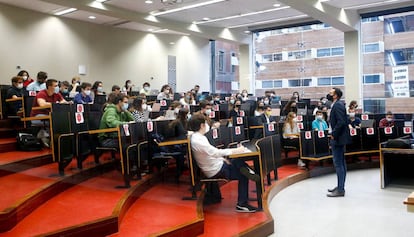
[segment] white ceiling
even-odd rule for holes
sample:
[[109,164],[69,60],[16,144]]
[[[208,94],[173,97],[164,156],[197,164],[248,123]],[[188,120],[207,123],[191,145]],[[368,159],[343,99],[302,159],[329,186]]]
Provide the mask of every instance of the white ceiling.
[[[353,30],[353,21],[359,13],[366,13],[381,10],[405,7],[414,5],[414,1],[410,0],[332,0],[319,4],[319,0],[229,0],[209,5],[167,14],[148,20],[150,12],[159,12],[176,8],[209,1],[210,0],[153,0],[153,4],[146,4],[144,0],[109,0],[102,4],[91,0],[0,0],[0,3],[16,6],[48,14],[53,14],[57,11],[73,7],[79,10],[62,16],[78,20],[141,31],[154,30],[158,33],[181,34],[193,34],[208,38],[226,38],[223,34],[223,29],[228,28],[235,34],[241,34],[247,30],[297,23],[313,20],[320,20],[344,31]],[[199,24],[196,31],[191,24],[195,22],[203,21],[203,18],[217,19],[230,16],[234,18]],[[346,20],[339,19],[340,12],[344,9],[347,15]],[[240,17],[236,17],[254,12],[265,11],[275,9],[270,11]],[[240,37],[235,36],[233,40],[237,41]],[[87,18],[94,15],[95,19]],[[274,4],[281,4],[276,8]]]

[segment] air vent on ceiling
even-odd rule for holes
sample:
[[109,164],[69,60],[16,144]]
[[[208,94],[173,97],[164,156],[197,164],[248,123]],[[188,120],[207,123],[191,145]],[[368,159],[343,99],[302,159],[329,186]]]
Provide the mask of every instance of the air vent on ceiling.
[[183,3],[183,0],[161,0],[161,3],[165,5],[174,5]]

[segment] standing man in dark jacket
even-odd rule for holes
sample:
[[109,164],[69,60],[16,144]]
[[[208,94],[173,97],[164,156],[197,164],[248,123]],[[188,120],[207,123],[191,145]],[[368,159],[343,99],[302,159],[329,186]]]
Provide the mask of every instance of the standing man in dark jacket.
[[337,187],[332,189],[328,189],[327,197],[341,197],[345,196],[345,192],[346,166],[346,162],[344,154],[345,149],[345,145],[349,142],[349,129],[347,123],[347,118],[345,105],[339,100],[342,96],[342,91],[338,88],[332,88],[329,93],[328,99],[333,101],[331,108],[330,116],[331,140],[331,145],[333,156],[333,161],[337,176]]

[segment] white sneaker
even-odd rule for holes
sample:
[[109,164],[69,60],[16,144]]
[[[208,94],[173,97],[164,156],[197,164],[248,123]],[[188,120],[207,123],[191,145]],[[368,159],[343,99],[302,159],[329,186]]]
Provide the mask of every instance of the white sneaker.
[[300,159],[298,159],[298,161],[297,166],[301,167],[305,167],[307,165]]

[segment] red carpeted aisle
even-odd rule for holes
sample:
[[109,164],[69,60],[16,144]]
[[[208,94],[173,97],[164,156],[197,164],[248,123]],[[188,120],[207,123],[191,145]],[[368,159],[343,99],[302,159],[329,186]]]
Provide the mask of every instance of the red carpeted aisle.
[[111,235],[111,237],[146,236],[155,233],[161,232],[174,227],[191,221],[197,218],[196,204],[196,200],[188,201],[182,200],[182,197],[190,194],[188,190],[189,186],[188,184],[177,184],[165,182],[157,185],[145,192],[134,204],[128,211],[122,222],[118,233]]

